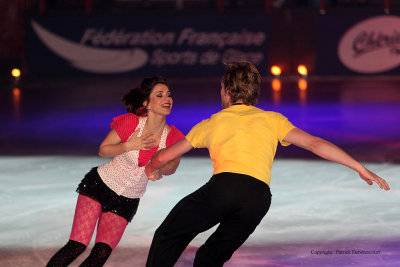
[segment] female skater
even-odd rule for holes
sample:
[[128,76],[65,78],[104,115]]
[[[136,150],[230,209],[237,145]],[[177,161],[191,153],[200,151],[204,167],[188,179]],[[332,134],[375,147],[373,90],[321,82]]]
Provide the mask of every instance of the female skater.
[[[112,128],[101,144],[99,150],[99,155],[103,157],[114,157],[111,161],[92,169],[84,178],[79,185],[77,190],[79,194],[71,233],[68,243],[51,258],[46,266],[67,266],[85,250],[90,241],[97,223],[97,232],[95,244],[89,256],[80,266],[103,266],[113,250],[118,244],[127,225],[131,221],[137,210],[140,198],[144,195],[148,180],[144,172],[145,165],[157,151],[171,145],[185,136],[176,128],[166,124],[166,116],[170,114],[173,102],[166,79],[159,76],[155,76],[144,79],[139,87],[132,90],[122,98],[128,113],[114,118],[111,124]],[[153,175],[169,175],[174,173],[179,164],[180,158],[178,158]]]

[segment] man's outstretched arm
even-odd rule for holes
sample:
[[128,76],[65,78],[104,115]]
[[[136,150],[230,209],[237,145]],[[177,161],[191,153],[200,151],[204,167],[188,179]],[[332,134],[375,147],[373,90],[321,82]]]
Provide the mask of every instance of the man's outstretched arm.
[[298,128],[294,128],[285,136],[284,140],[295,145],[310,151],[322,158],[341,164],[350,168],[358,172],[361,178],[366,181],[370,185],[372,185],[372,182],[376,182],[381,189],[389,190],[390,189],[388,185],[385,180],[374,173],[365,168],[360,162],[356,160],[340,148],[333,144],[325,140],[318,137],[313,136]]
[[180,157],[183,154],[194,148],[185,137],[177,142],[170,146],[154,154],[151,160],[147,165],[145,169],[146,174],[150,180],[157,180],[161,178],[163,174],[161,169],[170,161]]

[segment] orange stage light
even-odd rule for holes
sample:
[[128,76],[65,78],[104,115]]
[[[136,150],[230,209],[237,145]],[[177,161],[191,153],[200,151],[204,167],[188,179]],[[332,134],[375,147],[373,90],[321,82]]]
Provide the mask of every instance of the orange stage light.
[[297,69],[299,74],[303,76],[307,76],[308,75],[308,71],[306,66],[301,64],[300,64]]
[[271,68],[271,74],[275,76],[280,76],[282,72],[281,68],[278,66],[277,65],[273,65]]
[[13,68],[11,72],[11,75],[15,78],[19,78],[21,75],[21,71],[17,68]]

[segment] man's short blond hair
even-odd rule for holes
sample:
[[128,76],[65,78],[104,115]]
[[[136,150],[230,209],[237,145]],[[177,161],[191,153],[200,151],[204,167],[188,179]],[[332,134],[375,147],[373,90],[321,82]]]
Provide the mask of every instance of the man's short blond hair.
[[227,64],[225,72],[222,78],[222,83],[226,91],[230,97],[232,103],[242,100],[246,105],[254,105],[257,103],[260,92],[260,88],[261,78],[259,73],[256,67],[252,63],[245,61],[238,62],[234,62]]

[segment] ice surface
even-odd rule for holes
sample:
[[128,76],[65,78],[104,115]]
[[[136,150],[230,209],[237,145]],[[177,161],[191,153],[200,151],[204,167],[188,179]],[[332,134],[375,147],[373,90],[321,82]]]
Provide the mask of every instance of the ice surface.
[[[387,180],[392,189],[386,192],[375,185],[369,186],[353,171],[343,166],[325,161],[311,160],[277,159],[273,165],[271,188],[273,199],[271,209],[253,234],[225,266],[231,267],[260,266],[400,266],[400,215],[398,206],[400,202],[400,165],[388,163],[367,163],[366,166]],[[0,212],[0,266],[44,266],[53,253],[66,243],[70,232],[77,194],[75,190],[79,182],[90,168],[98,165],[108,160],[92,156],[2,156],[0,160]],[[153,234],[155,230],[176,202],[206,182],[212,175],[211,161],[205,157],[184,157],[176,173],[156,182],[150,182],[146,194],[142,199],[137,214],[129,225],[119,245],[115,250],[105,266],[144,266]],[[196,249],[203,243],[210,234],[213,228],[195,238],[183,255],[176,266],[186,267],[191,266]],[[70,266],[77,266],[89,252],[88,250]]]

